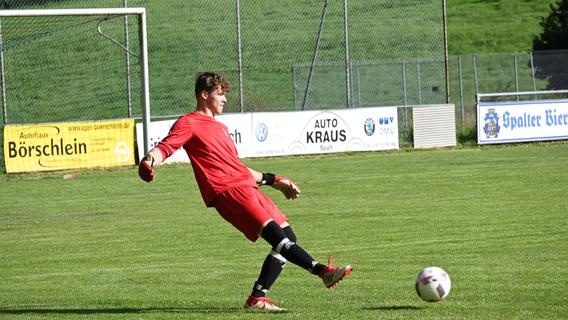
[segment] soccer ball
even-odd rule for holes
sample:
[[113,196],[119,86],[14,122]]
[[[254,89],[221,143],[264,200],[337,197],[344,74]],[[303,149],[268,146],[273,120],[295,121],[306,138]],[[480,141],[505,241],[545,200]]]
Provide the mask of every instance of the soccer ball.
[[416,291],[419,297],[425,301],[430,302],[437,302],[447,297],[451,288],[451,281],[449,275],[442,268],[436,267],[426,267],[418,275],[416,279],[415,286]]

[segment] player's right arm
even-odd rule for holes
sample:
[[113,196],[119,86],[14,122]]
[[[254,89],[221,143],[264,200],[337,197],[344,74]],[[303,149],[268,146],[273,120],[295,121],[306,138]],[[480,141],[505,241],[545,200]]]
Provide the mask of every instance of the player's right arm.
[[158,149],[154,148],[140,161],[138,173],[141,179],[147,182],[151,182],[155,177],[155,173],[153,167],[164,161],[162,154]]
[[174,124],[170,130],[169,134],[154,148],[150,150],[146,156],[140,161],[138,173],[141,179],[147,182],[151,182],[155,178],[154,166],[158,165],[164,161],[188,141],[191,136],[191,128],[187,117],[180,117]]

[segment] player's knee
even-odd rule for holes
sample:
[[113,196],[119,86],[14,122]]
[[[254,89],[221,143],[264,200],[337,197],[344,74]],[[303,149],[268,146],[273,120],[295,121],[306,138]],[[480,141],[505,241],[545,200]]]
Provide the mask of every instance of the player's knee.
[[284,267],[287,261],[287,259],[285,258],[279,253],[273,250],[270,252],[270,256],[278,262],[279,262],[282,267]]
[[291,227],[291,226],[287,225],[289,226],[284,227],[283,230],[285,233],[287,238],[291,240],[289,241],[296,242],[297,242],[297,240],[296,236]]
[[296,243],[287,238],[283,238],[273,250],[280,254],[281,253],[285,250],[288,250]]
[[284,230],[275,222],[271,221],[262,229],[261,235],[272,247],[275,252],[280,253],[283,248],[289,248],[295,243],[289,239],[286,234]]

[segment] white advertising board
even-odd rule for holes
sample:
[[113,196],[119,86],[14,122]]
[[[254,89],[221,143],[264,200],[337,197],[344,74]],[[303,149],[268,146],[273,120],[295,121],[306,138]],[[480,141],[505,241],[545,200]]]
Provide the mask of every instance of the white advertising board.
[[[251,120],[251,113],[244,113],[242,114],[226,114],[217,116],[216,119],[227,126],[230,134],[234,141],[240,157],[248,157],[252,154],[250,141],[252,141]],[[166,137],[170,129],[177,119],[152,121],[148,130],[150,143],[151,148],[155,147],[162,139]],[[164,163],[183,162],[190,162],[187,154],[183,148],[181,148],[170,156]],[[142,123],[136,123],[136,136],[138,144],[138,154],[140,160],[144,155],[143,150],[140,146],[143,139],[143,130]]]
[[386,150],[399,148],[398,135],[398,119],[396,107],[385,107],[381,108],[368,108],[326,111],[313,111],[266,113],[254,113],[252,122],[255,136],[253,156],[258,157],[266,156],[312,154],[352,151]]
[[[151,121],[148,129],[148,133],[150,142],[150,149],[155,147],[162,139],[166,137],[171,127],[176,120],[169,120]],[[143,123],[136,123],[136,139],[138,147],[138,154],[140,160],[144,157],[142,145],[143,137]],[[184,150],[180,148],[180,149],[173,154],[167,159],[163,163],[184,162],[189,162],[189,159],[187,155]]]
[[[278,112],[256,113],[226,114],[216,116],[217,120],[225,124],[233,138],[241,158],[253,157],[328,153],[337,152],[383,150],[399,149],[397,107],[381,107],[379,108],[369,108],[323,111]],[[167,135],[175,120],[151,121],[148,132],[152,148]],[[180,149],[165,162],[188,162],[189,160],[184,150]],[[142,124],[138,123],[136,127],[137,131],[137,141],[142,141]],[[139,158],[143,157],[141,148],[139,148]]]
[[477,108],[478,129],[478,143],[483,144],[537,141],[568,139],[568,101],[537,101],[533,102],[501,103],[480,103]]

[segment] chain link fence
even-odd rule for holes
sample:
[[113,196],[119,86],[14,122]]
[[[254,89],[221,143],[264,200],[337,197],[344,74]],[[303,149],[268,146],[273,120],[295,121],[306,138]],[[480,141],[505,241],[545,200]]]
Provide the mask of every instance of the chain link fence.
[[[282,2],[242,0],[195,1],[103,0],[0,0],[0,9],[108,8],[113,7],[145,7],[147,11],[150,73],[150,92],[153,118],[172,117],[194,109],[193,81],[198,72],[212,70],[226,74],[233,84],[225,112],[280,111],[445,103],[447,98],[444,53],[443,1],[439,0],[376,1],[372,0],[293,0]],[[3,124],[140,117],[140,84],[136,18],[92,19],[77,17],[9,19],[0,20],[2,73]],[[566,72],[554,65],[567,65],[568,53],[560,51],[553,54],[531,53],[449,57],[450,99],[456,106],[459,123],[464,124],[474,115],[475,93],[553,88],[566,88]],[[402,135],[411,127],[409,109],[401,113]]]
[[[525,92],[568,89],[568,50],[552,50],[547,51],[520,53],[506,53],[475,55],[453,56],[449,58],[449,67],[450,73],[449,77],[451,100],[456,106],[457,126],[474,126],[476,122],[476,93],[485,93]],[[544,98],[537,94],[532,95],[525,95],[516,97],[517,100],[525,100],[529,99],[536,100]],[[546,95],[547,99],[556,98],[553,95]],[[566,95],[560,94],[557,98],[565,98]]]
[[[5,0],[0,2],[2,9],[79,8],[96,7],[146,7],[148,13],[152,109],[155,116],[167,116],[186,112],[193,107],[192,82],[199,71],[216,70],[227,74],[234,85],[227,108],[229,112],[269,111],[351,107],[380,101],[370,84],[377,83],[376,76],[388,81],[390,72],[376,60],[444,56],[442,5],[441,0],[425,1],[365,1],[325,0],[317,1],[297,0],[282,2],[241,0],[199,1],[97,0],[83,1],[45,0],[15,1]],[[54,32],[63,35],[63,29],[68,30],[67,38],[75,38],[77,34],[93,35],[80,41],[84,44],[83,50],[95,53],[118,49],[96,32],[97,25],[75,22],[75,18],[62,18],[61,26],[52,19],[41,25],[19,20],[13,24],[28,25],[34,34],[18,34],[22,39],[20,49],[31,52],[18,60],[9,46],[4,46],[7,70],[31,69],[26,59],[41,41],[56,57],[70,59],[81,50],[53,38]],[[2,29],[5,43],[9,42],[11,34],[23,32],[5,20]],[[120,23],[105,23],[105,28],[118,28],[111,33],[119,42],[128,44],[120,32]],[[104,65],[115,64],[117,68],[126,70],[124,55],[114,54],[113,60]],[[6,98],[8,104],[17,97],[10,93],[16,90],[7,76]],[[428,71],[435,74],[440,87],[444,90],[444,71],[437,68]],[[64,65],[60,63],[61,72],[70,73],[78,67],[71,59]],[[101,64],[93,61],[93,72],[118,74],[118,71],[100,70]],[[87,47],[88,42],[105,42],[110,49]],[[106,79],[109,86],[122,86],[124,79]],[[83,94],[82,90],[69,88],[69,95]],[[85,105],[91,105],[98,102],[85,96]],[[35,51],[34,55],[42,59],[42,52]],[[132,31],[128,40],[132,48]],[[75,76],[87,78],[87,73]]]
[[[2,0],[0,9],[50,9],[75,8],[146,7],[148,20],[151,104],[153,117],[169,117],[189,112],[194,108],[193,81],[199,71],[214,70],[227,74],[233,86],[225,112],[275,111],[354,107],[400,103],[402,94],[398,89],[407,82],[399,77],[399,68],[385,64],[384,60],[444,57],[442,0],[399,1],[295,0],[283,2],[240,0],[199,1],[99,0]],[[120,19],[63,17],[59,18],[5,18],[1,21],[3,76],[3,123],[16,123],[85,120],[124,117],[140,117],[139,67],[136,53],[137,33],[136,22]],[[424,92],[424,101],[445,102],[444,71],[437,62],[437,68],[422,68],[423,81],[434,81],[439,90],[431,100]],[[417,85],[408,81],[408,90]]]

